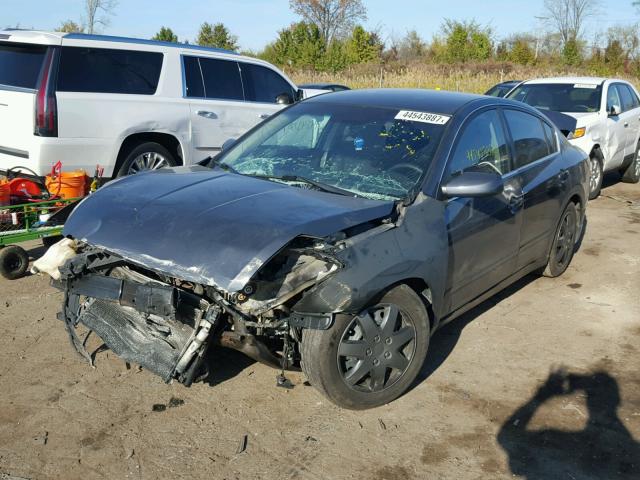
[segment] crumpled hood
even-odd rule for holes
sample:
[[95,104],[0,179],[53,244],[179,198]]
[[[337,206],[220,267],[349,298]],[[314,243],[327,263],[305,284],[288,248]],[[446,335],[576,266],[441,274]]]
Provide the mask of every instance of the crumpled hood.
[[83,200],[66,222],[63,233],[121,256],[132,262],[177,278],[218,287],[230,292],[241,290],[254,274],[266,261],[297,236],[323,237],[352,226],[390,215],[394,203],[349,197],[300,188],[249,177],[193,166],[139,174],[114,181]]

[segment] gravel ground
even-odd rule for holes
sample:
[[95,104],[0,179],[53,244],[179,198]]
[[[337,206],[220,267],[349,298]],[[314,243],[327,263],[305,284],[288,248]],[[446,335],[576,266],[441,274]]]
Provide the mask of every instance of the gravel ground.
[[166,385],[149,373],[126,365],[109,351],[99,354],[93,370],[72,351],[61,323],[55,317],[62,298],[43,277],[31,276],[15,281],[0,280],[0,479],[183,478],[252,479],[509,479],[639,479],[640,471],[640,187],[609,179],[601,197],[588,205],[588,231],[568,271],[558,279],[528,277],[442,329],[434,338],[419,381],[411,391],[390,405],[363,412],[344,411],[327,402],[297,373],[289,375],[295,386],[291,391],[274,387],[276,372],[231,351],[217,351],[211,357],[212,378],[188,389],[179,384]]

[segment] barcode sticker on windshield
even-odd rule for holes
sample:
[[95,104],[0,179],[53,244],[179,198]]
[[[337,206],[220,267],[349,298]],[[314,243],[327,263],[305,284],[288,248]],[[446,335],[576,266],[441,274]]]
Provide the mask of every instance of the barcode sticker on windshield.
[[575,85],[574,83],[574,88],[592,89],[596,89],[598,85],[581,83],[576,83]]
[[401,110],[395,117],[396,120],[414,121],[419,122],[439,125],[443,125],[447,123],[451,116],[437,114],[433,113]]

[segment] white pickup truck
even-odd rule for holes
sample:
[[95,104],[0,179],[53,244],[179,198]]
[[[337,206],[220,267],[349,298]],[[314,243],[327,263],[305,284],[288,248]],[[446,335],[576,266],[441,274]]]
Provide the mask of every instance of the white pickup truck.
[[319,90],[300,90],[277,68],[266,62],[227,51],[190,45],[129,38],[71,33],[5,30],[0,32],[0,173],[16,166],[25,166],[37,175],[46,175],[57,161],[61,161],[65,170],[82,169],[92,174],[97,164],[103,165],[105,176],[119,176],[167,166],[195,163],[219,151],[226,140],[236,138],[284,106],[304,97],[326,92]]
[[543,111],[547,110],[560,112],[576,119],[576,127],[568,136],[569,141],[590,155],[590,187],[589,198],[594,199],[599,195],[604,172],[618,169],[624,182],[635,183],[640,182],[640,98],[634,86],[625,80],[588,77],[560,77],[529,80],[521,83],[508,93],[506,97],[526,103]]

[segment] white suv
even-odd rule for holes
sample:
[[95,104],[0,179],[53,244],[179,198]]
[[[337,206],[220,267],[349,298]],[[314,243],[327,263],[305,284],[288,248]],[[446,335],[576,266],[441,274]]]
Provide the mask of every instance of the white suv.
[[603,171],[618,170],[622,176],[623,181],[634,183],[640,182],[640,159],[638,154],[640,133],[640,101],[637,90],[630,83],[623,80],[586,77],[561,77],[530,80],[520,84],[507,94],[507,98],[524,102],[543,111],[548,110],[560,112],[573,117],[576,121],[576,127],[568,136],[569,141],[589,154],[591,163],[590,189],[589,199],[598,197],[602,185]]
[[18,166],[25,166],[37,175],[46,175],[57,161],[61,161],[65,170],[83,169],[92,174],[97,164],[103,165],[105,176],[119,176],[164,166],[195,163],[220,150],[227,139],[239,136],[273,113],[296,100],[320,92],[299,90],[281,71],[266,62],[222,50],[181,44],[107,36],[14,30],[0,31],[0,172]]

